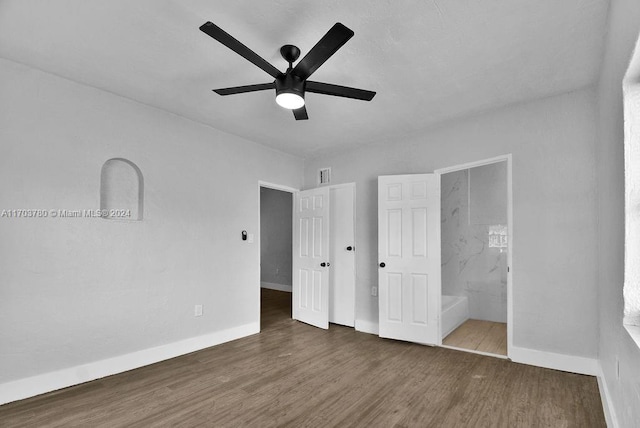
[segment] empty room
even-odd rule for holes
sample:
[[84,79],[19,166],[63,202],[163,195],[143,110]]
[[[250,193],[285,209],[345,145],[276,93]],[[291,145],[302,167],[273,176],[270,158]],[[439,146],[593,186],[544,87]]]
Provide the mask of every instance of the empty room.
[[640,427],[640,8],[638,0],[323,1],[231,2],[159,0],[0,0],[0,427],[145,427],[150,426],[271,427]]

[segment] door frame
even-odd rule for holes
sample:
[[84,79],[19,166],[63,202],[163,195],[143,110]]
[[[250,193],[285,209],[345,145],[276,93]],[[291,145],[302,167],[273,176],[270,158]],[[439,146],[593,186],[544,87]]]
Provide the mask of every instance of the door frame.
[[[433,172],[439,177],[443,174],[488,165],[505,161],[507,162],[507,215],[508,241],[507,264],[508,269],[507,274],[507,354],[506,358],[510,358],[511,351],[513,344],[513,332],[514,328],[513,321],[513,253],[514,249],[513,230],[513,197],[512,174],[512,154],[506,154],[490,158],[466,163],[448,167],[437,169]],[[488,354],[483,352],[459,348],[454,348],[469,352],[498,357],[503,357],[495,354]],[[440,328],[439,334],[440,336],[439,345],[442,346],[442,332]],[[442,310],[440,305],[439,318],[441,326],[441,314]],[[440,289],[440,294],[442,293],[442,289]]]
[[[258,240],[257,240],[259,247],[261,244],[261,215],[260,192],[261,187],[287,192],[292,194],[292,216],[294,215],[295,207],[295,197],[301,190],[292,187],[259,180],[258,183],[258,193],[257,197],[258,201],[258,213],[257,232]],[[257,298],[257,319],[260,324],[261,312],[261,298],[260,294],[261,286],[261,275],[259,275],[257,285],[258,289]],[[258,267],[261,271],[261,252],[259,248],[258,252],[259,254],[258,262],[259,261]],[[293,251],[293,238],[291,243]],[[292,265],[292,278],[293,276],[293,263]],[[293,220],[292,222],[292,228],[293,226]],[[261,325],[260,330],[261,332]]]

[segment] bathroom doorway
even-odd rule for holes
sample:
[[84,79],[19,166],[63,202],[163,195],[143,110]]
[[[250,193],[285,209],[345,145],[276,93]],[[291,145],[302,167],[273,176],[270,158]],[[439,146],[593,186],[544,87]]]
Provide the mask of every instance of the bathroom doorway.
[[512,212],[511,205],[511,159],[511,155],[440,170],[441,202],[441,333],[443,346],[478,353],[507,357],[510,344],[512,318],[511,303],[511,276],[512,236],[510,228]]

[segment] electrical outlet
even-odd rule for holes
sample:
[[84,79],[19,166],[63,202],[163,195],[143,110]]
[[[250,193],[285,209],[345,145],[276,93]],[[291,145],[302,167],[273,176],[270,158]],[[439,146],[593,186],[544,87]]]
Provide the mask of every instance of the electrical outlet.
[[373,296],[377,296],[378,294],[378,290],[376,286],[372,286],[374,287],[371,287],[371,295]]
[[195,305],[194,311],[194,315],[197,317],[199,317],[203,315],[203,305]]

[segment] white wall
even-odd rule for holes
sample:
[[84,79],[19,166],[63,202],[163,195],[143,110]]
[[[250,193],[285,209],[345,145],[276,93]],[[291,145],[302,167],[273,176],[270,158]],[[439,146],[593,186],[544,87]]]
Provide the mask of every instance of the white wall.
[[260,191],[260,209],[261,215],[260,219],[261,271],[261,282],[283,285],[290,290],[292,285],[292,229],[293,197],[292,193],[263,187]]
[[[105,160],[121,156],[138,164],[144,176],[144,222],[123,222],[94,219],[32,219],[0,218],[0,384],[8,382],[243,326],[255,331],[259,326],[259,239],[253,245],[241,240],[241,230],[257,234],[259,223],[259,179],[300,189],[303,177],[303,161],[162,111],[5,60],[0,61],[0,209],[97,209],[100,202],[100,170]],[[204,304],[204,317],[194,317],[194,304]]]
[[[634,45],[640,31],[640,3],[636,0],[612,0],[609,15],[609,30],[604,61],[598,88],[599,114],[599,140],[597,144],[598,205],[599,295],[599,356],[607,387],[620,427],[636,427],[640,418],[640,351],[623,327],[623,306],[622,295],[624,262],[624,162],[623,143],[624,139],[622,85],[622,79],[629,63]],[[616,358],[620,366],[620,380],[616,375]]]
[[590,358],[597,355],[597,329],[598,325],[596,275],[596,179],[595,175],[596,103],[594,90],[582,90],[576,92],[513,106],[470,118],[449,123],[439,128],[419,134],[407,141],[388,141],[374,146],[318,158],[307,162],[305,170],[305,184],[307,188],[315,187],[315,175],[319,167],[332,167],[333,183],[356,182],[358,190],[357,197],[357,319],[377,323],[378,316],[377,297],[370,296],[370,287],[377,284],[377,175],[420,173],[509,153],[513,153],[513,260],[514,346]]

